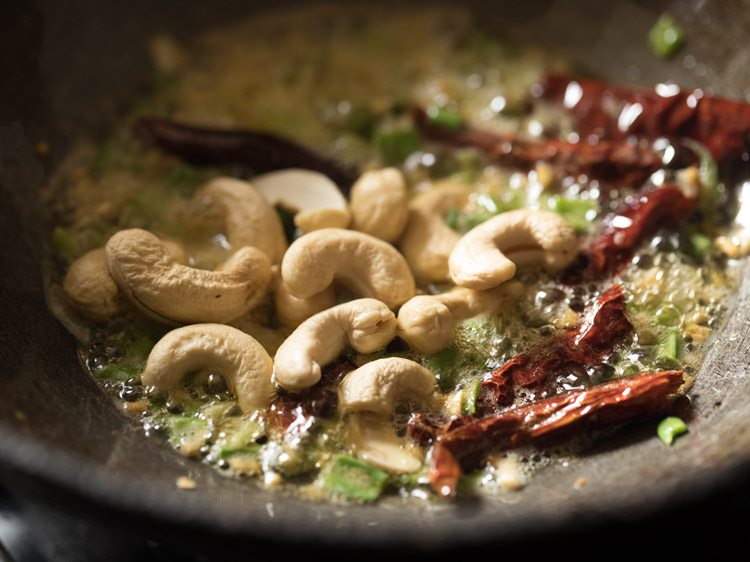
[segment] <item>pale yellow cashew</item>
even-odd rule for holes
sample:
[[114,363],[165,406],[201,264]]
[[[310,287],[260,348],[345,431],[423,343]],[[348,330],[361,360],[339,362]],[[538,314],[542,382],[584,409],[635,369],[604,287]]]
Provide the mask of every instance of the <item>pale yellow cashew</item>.
[[283,325],[295,327],[310,317],[317,313],[332,307],[336,304],[336,297],[332,285],[322,291],[307,298],[299,298],[290,293],[285,284],[281,280],[278,284],[274,293],[274,302],[278,319]]
[[334,182],[325,175],[315,171],[300,169],[286,169],[271,172],[253,178],[252,183],[272,205],[280,205],[294,212],[294,225],[304,233],[323,228],[348,228],[351,218],[346,200]]
[[[99,248],[87,252],[72,263],[63,281],[62,288],[69,302],[78,312],[91,319],[102,321],[110,318],[122,310],[122,301],[119,289],[108,268],[106,252],[104,248]],[[163,243],[170,254],[178,263],[187,263],[187,257],[181,246],[175,242],[164,240]]]
[[339,405],[341,414],[347,416],[350,442],[357,455],[365,461],[395,473],[407,473],[416,471],[422,466],[424,455],[418,447],[395,435],[391,420],[396,404],[401,401],[412,403],[424,403],[432,396],[436,388],[436,380],[433,373],[413,361],[401,358],[385,358],[368,363],[346,375],[339,387]]
[[479,290],[491,289],[513,277],[517,267],[540,265],[553,272],[563,270],[577,256],[578,244],[574,230],[563,218],[552,212],[536,210],[521,209],[500,214],[479,225],[463,236],[451,253],[449,263],[451,279],[458,285]]
[[346,375],[339,387],[339,405],[342,413],[366,411],[385,416],[392,415],[396,404],[400,401],[424,402],[431,396],[436,387],[435,374],[413,361],[403,358],[393,357],[373,361],[362,366]]
[[358,296],[376,298],[391,308],[395,308],[413,296],[415,292],[415,282],[408,265],[401,254],[391,245],[367,234],[343,229],[321,229],[302,236],[290,246],[282,261],[281,276],[289,292],[296,297],[306,299],[327,289],[336,280],[346,285]]
[[384,348],[396,335],[396,320],[392,311],[383,303],[374,299],[359,299],[336,306],[312,316],[300,325],[284,342],[279,348],[274,359],[274,372],[277,383],[288,391],[296,392],[312,386],[319,381],[322,373],[322,367],[334,361],[348,345],[360,353],[371,353]]
[[265,254],[254,248],[247,247],[239,249],[227,262],[221,271],[200,270],[177,263],[160,240],[149,232],[137,228],[118,232],[107,241],[106,249],[109,271],[124,295],[144,313],[159,321],[172,323],[224,322],[240,317],[253,308],[265,295],[272,277],[271,263]]
[[472,192],[471,187],[463,184],[448,183],[434,185],[430,190],[420,194],[411,201],[407,226],[399,242],[399,248],[408,262],[415,277],[420,285],[449,280],[448,260],[451,252],[460,239],[460,234],[449,227],[445,222],[444,217],[452,209],[460,209],[465,207]]
[[229,242],[234,250],[247,246],[254,247],[265,253],[273,264],[280,262],[287,247],[286,239],[283,228],[277,213],[260,192],[247,182],[227,177],[220,177],[211,181],[197,191],[195,197],[199,200],[215,206],[223,215]]
[[406,183],[403,175],[397,168],[386,168],[365,172],[352,186],[350,198],[350,207],[352,215],[352,229],[363,232],[393,244],[400,236],[407,224],[409,210]]
[[435,295],[421,295],[408,300],[400,309],[398,315],[398,334],[409,346],[413,350],[426,355],[437,352],[451,345],[455,339],[455,328],[458,321],[470,318],[486,312],[495,312],[510,303],[510,299],[521,295],[524,287],[519,283],[511,281],[491,290],[479,291],[459,287],[447,292]]
[[143,385],[161,391],[167,391],[179,386],[187,374],[203,370],[215,371],[223,376],[229,389],[236,395],[240,408],[245,412],[263,410],[268,407],[275,393],[272,381],[273,361],[261,345],[252,337],[235,328],[219,324],[196,324],[175,329],[166,334],[152,349],[141,377]]

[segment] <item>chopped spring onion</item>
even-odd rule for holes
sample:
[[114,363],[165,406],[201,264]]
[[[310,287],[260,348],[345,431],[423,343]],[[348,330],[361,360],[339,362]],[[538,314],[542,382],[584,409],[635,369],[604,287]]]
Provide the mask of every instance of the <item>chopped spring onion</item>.
[[667,445],[672,445],[676,438],[681,435],[685,434],[688,430],[687,426],[684,421],[677,417],[667,417],[658,424],[657,433],[660,439]]

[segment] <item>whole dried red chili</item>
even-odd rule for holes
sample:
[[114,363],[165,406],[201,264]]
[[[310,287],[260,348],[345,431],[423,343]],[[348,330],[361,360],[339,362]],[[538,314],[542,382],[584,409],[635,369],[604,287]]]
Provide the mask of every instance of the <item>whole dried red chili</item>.
[[[634,329],[625,313],[623,291],[621,285],[614,285],[602,294],[578,325],[544,340],[528,352],[512,358],[488,376],[482,383],[492,397],[497,396],[497,400],[480,403],[484,412],[499,406],[509,405],[512,401],[513,394],[508,401],[508,389],[511,382],[524,386],[543,385],[552,375],[577,370],[585,370],[600,364],[607,355],[611,353],[615,345],[624,339]],[[504,392],[500,396],[496,394],[498,388]]]
[[297,143],[270,133],[239,129],[222,129],[192,126],[180,123],[164,118],[145,118],[139,120],[134,127],[136,134],[145,139],[156,144],[162,149],[190,163],[198,165],[223,165],[232,164],[246,166],[256,173],[260,173],[288,168],[302,168],[317,171],[328,176],[337,184],[344,195],[348,195],[350,187],[357,178],[354,171]]
[[578,118],[578,131],[583,139],[592,135],[602,139],[620,139],[632,135],[653,139],[663,136],[675,138],[684,137],[696,140],[704,144],[715,159],[720,160],[737,155],[748,148],[750,139],[750,103],[705,94],[701,90],[683,91],[674,86],[660,85],[653,90],[627,86],[609,84],[604,82],[565,75],[551,74],[546,77],[543,97],[560,104]]
[[587,252],[588,266],[580,277],[590,279],[599,279],[618,274],[631,259],[635,250],[646,238],[650,237],[659,229],[665,227],[674,227],[692,214],[695,204],[695,200],[688,198],[675,186],[664,186],[631,198],[624,208],[610,215],[604,219],[601,230],[593,239]]
[[547,162],[557,168],[561,175],[585,175],[618,185],[633,185],[640,184],[662,165],[662,158],[649,146],[628,140],[604,141],[593,143],[584,141],[575,143],[552,139],[535,141],[523,139],[511,134],[504,134],[464,125],[456,130],[431,124],[424,109],[414,106],[411,113],[414,123],[425,137],[454,146],[474,147],[484,152],[491,158],[503,164],[528,170],[540,161]]
[[464,460],[491,450],[510,449],[540,439],[554,436],[558,437],[583,427],[594,428],[654,415],[664,411],[670,406],[672,397],[684,382],[683,371],[651,372],[616,380],[581,391],[571,392],[511,409],[496,415],[484,418],[462,417],[460,423],[455,422],[440,434],[433,449],[430,474],[431,485],[437,494],[447,496],[455,494],[460,474],[456,469]]

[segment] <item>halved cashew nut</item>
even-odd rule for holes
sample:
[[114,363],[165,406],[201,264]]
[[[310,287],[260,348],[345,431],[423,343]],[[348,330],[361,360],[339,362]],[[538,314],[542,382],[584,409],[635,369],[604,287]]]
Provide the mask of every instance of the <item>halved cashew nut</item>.
[[522,284],[511,281],[491,290],[479,291],[460,287],[438,295],[420,295],[409,300],[400,309],[398,315],[398,334],[409,346],[413,350],[423,354],[435,353],[451,345],[455,338],[455,328],[458,321],[470,318],[486,312],[494,312],[508,304],[509,298],[519,296],[523,290]]
[[369,234],[387,242],[392,243],[398,239],[406,226],[408,218],[408,204],[406,184],[403,174],[397,168],[384,168],[384,169],[365,172],[352,186],[350,198],[350,207],[352,214],[352,229]]
[[223,215],[228,238],[234,250],[248,245],[256,248],[266,254],[272,263],[279,263],[287,247],[286,239],[282,225],[277,213],[260,192],[251,183],[227,177],[221,177],[211,181],[197,191],[195,197],[216,206]]
[[318,172],[301,169],[287,169],[267,173],[253,178],[253,184],[272,206],[278,204],[295,212],[294,224],[304,233],[323,228],[345,228],[349,225],[351,217],[346,200],[336,185],[326,176]]
[[178,387],[186,375],[192,372],[207,369],[218,372],[225,378],[228,388],[235,393],[240,407],[244,412],[251,412],[267,408],[274,395],[274,389],[272,381],[273,361],[261,345],[255,339],[235,328],[219,324],[196,324],[175,329],[166,334],[152,349],[141,377],[143,386],[153,386],[156,390],[165,391]]
[[374,299],[358,299],[331,308],[315,315],[305,321],[289,336],[279,348],[274,359],[274,372],[277,383],[288,391],[295,392],[312,386],[320,380],[323,366],[330,363],[338,357],[348,344],[360,353],[371,353],[384,348],[396,335],[396,318],[387,305]]
[[431,396],[437,386],[435,376],[431,371],[408,359],[393,357],[373,361],[362,366],[346,375],[339,387],[339,405],[342,413],[367,411],[386,416],[393,414],[395,406],[399,401],[424,402]]
[[473,289],[481,290],[493,288],[513,277],[518,266],[541,265],[551,271],[560,271],[570,264],[576,256],[578,245],[574,229],[559,215],[546,211],[522,209],[500,214],[477,226],[462,237],[451,253],[449,263],[451,277],[456,284]]
[[301,298],[308,298],[326,289],[336,280],[343,282],[359,296],[376,298],[391,308],[397,307],[415,294],[415,281],[403,256],[390,244],[364,233],[341,229],[322,229],[302,236],[290,246],[282,261],[281,270],[282,279],[291,294]]
[[239,249],[228,261],[220,271],[202,270],[179,264],[171,257],[163,243],[151,233],[137,228],[117,232],[106,244],[106,249],[109,271],[122,292],[143,312],[159,321],[177,323],[224,322],[240,317],[253,308],[264,296],[272,277],[271,265],[267,256],[258,249],[247,247]]
[[283,281],[278,284],[274,293],[274,302],[278,319],[283,325],[295,327],[315,314],[332,307],[336,304],[336,297],[332,285],[322,291],[307,298],[299,298],[290,293]]
[[[63,281],[63,290],[69,301],[78,312],[91,319],[102,321],[112,317],[121,310],[121,301],[119,288],[109,272],[105,248],[97,248],[86,253],[73,262],[69,268]],[[182,247],[175,242],[164,240],[163,242],[167,250],[174,259],[180,263],[187,263],[187,256]]]
[[424,459],[424,452],[411,441],[396,435],[392,421],[388,418],[369,412],[357,412],[349,415],[347,420],[348,432],[348,439],[357,456],[368,463],[394,473],[409,473],[417,471],[422,467]]
[[445,223],[444,216],[452,209],[461,208],[465,206],[472,191],[470,187],[462,184],[449,183],[436,185],[431,189],[417,196],[411,201],[407,226],[399,243],[399,247],[410,266],[417,280],[421,284],[444,281],[449,279],[448,259],[453,249],[460,239],[460,235]]

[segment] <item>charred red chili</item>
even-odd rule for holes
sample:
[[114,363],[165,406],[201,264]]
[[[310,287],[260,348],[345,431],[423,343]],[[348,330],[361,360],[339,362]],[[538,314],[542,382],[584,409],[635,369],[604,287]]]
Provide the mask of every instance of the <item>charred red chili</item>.
[[672,228],[692,214],[696,201],[687,197],[675,186],[665,186],[633,197],[626,204],[624,208],[606,217],[599,233],[593,239],[587,252],[588,264],[582,278],[599,279],[618,274],[629,262],[638,246],[661,228]]
[[447,496],[455,494],[459,480],[461,463],[490,449],[509,449],[547,437],[557,437],[582,427],[594,428],[654,415],[664,411],[670,406],[672,397],[684,382],[683,371],[647,372],[633,377],[620,379],[584,390],[571,392],[511,409],[496,415],[480,419],[471,417],[456,419],[440,433],[433,449],[430,474],[431,485],[438,495]]
[[662,165],[662,159],[650,146],[626,140],[575,143],[551,139],[535,141],[523,139],[511,134],[504,134],[463,125],[457,128],[440,127],[431,123],[424,109],[415,106],[412,110],[412,118],[422,135],[428,138],[454,146],[474,147],[484,152],[491,158],[502,164],[527,169],[542,161],[547,162],[557,168],[561,175],[585,175],[618,185],[634,185],[642,182]]
[[551,376],[573,370],[584,370],[598,365],[634,328],[625,314],[623,289],[620,285],[614,285],[600,296],[594,305],[584,317],[583,321],[575,327],[553,336],[539,344],[527,353],[514,357],[489,375],[482,383],[488,394],[484,402],[480,404],[484,412],[500,406],[509,405],[513,400],[512,384],[531,386],[544,384]]
[[190,163],[201,165],[221,165],[232,164],[246,166],[256,173],[260,173],[294,167],[318,171],[330,177],[339,187],[344,194],[348,195],[349,189],[356,179],[356,172],[297,143],[270,133],[239,129],[223,129],[191,126],[163,118],[146,118],[138,121],[134,127],[136,134],[157,145],[162,149]]
[[675,86],[660,84],[654,90],[618,85],[566,75],[550,74],[546,79],[543,97],[560,104],[578,118],[578,131],[582,139],[592,135],[601,139],[621,139],[631,135],[653,139],[663,136],[675,138],[685,137],[700,141],[718,161],[747,150],[750,139],[750,104],[707,94],[700,90],[683,91]]

